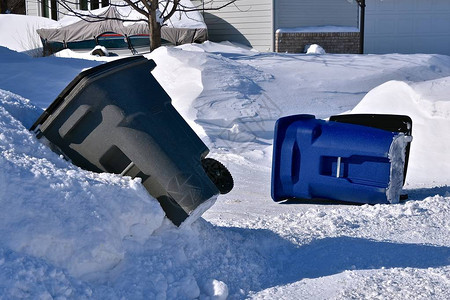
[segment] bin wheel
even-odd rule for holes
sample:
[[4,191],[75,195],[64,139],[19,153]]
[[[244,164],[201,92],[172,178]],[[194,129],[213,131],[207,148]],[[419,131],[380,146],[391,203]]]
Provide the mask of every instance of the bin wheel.
[[225,194],[231,191],[234,185],[234,182],[232,176],[228,170],[223,164],[216,160],[211,158],[205,158],[201,160],[202,166],[205,172],[210,179],[216,186],[221,194]]

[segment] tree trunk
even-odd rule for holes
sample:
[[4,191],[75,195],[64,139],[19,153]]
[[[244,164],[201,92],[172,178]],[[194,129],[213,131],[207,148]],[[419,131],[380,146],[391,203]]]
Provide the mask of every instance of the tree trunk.
[[150,51],[152,51],[156,49],[161,46],[161,26],[157,21],[156,12],[157,11],[152,9],[150,12],[149,25],[149,29],[150,47]]
[[6,12],[7,8],[7,5],[6,0],[0,0],[0,13],[2,13],[2,14]]

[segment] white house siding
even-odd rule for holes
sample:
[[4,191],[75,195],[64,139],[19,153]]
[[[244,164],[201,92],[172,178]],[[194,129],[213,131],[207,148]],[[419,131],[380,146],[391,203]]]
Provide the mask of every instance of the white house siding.
[[[27,15],[36,16],[43,16],[43,14],[41,6],[41,1],[47,1],[47,2],[50,7],[50,1],[52,0],[26,0],[26,13]],[[56,2],[57,14],[57,18],[59,19],[63,17],[65,12],[67,14],[67,10],[57,3]],[[76,0],[72,1],[72,0],[67,2],[67,5],[75,9],[79,8],[78,7],[75,3]]]
[[328,25],[352,27],[358,27],[359,21],[358,6],[354,1],[342,0],[274,0],[275,6],[275,30],[281,28],[311,27]]
[[[231,41],[250,46],[261,51],[269,51],[273,50],[273,33],[272,10],[273,0],[238,0],[233,4],[216,11],[204,11],[204,17],[208,30],[209,40],[214,41]],[[215,7],[220,6],[228,2],[227,0],[217,0],[212,2]],[[192,1],[196,4],[200,3],[197,1]]]
[[26,13],[27,15],[36,16],[40,16],[40,3],[36,0],[26,0]]
[[434,53],[450,55],[450,0],[366,0],[366,19],[365,42],[365,53]]
[[[50,0],[26,0],[26,13],[27,15],[38,16],[43,16],[43,13],[41,7],[41,1],[47,1],[48,5],[50,5]],[[56,2],[58,12],[57,15],[58,19],[59,19],[65,16],[68,12],[69,11],[62,6],[57,3]],[[80,9],[80,4],[79,6],[80,1],[78,0],[68,0],[65,4],[73,9]],[[109,2],[112,3],[117,3],[122,1],[120,0],[113,0]],[[90,7],[90,1],[88,0],[88,7]],[[101,2],[101,0],[99,2],[100,7],[102,7]]]

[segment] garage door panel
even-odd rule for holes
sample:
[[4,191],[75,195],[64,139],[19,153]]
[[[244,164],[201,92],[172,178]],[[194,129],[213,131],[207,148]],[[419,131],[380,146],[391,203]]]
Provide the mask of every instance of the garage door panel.
[[400,16],[398,19],[397,25],[398,27],[398,33],[401,35],[409,35],[411,32],[411,28],[415,26],[415,21],[413,17],[411,16]]
[[406,53],[408,52],[410,47],[413,46],[414,48],[415,44],[415,41],[413,40],[411,41],[409,37],[400,38],[396,37],[398,38],[393,38],[394,42],[394,46],[395,46],[397,50],[396,53]]
[[365,53],[437,53],[450,55],[450,0],[366,0]]
[[434,28],[432,25],[432,17],[429,15],[416,15],[414,24],[415,24],[413,33],[420,34],[418,35],[423,35],[424,39],[428,33],[432,33],[434,32]]
[[[443,50],[449,51],[447,52],[450,53],[450,46],[448,42],[447,43],[445,42],[438,45],[435,43],[435,39],[434,37],[430,37],[428,38],[424,38],[420,40],[416,41],[416,46],[418,54],[419,53],[436,53]],[[448,38],[450,39],[450,35]]]
[[444,14],[438,15],[435,16],[432,21],[432,25],[437,33],[449,33],[450,31],[450,11],[448,14]]
[[391,16],[379,16],[373,21],[376,21],[372,24],[371,28],[375,31],[374,34],[378,35],[382,34],[391,35],[393,34],[392,28],[394,28],[396,24],[396,20],[395,17]]

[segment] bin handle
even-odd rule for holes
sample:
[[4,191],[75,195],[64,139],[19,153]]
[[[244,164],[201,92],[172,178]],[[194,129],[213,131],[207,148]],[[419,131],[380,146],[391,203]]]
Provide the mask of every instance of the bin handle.
[[296,183],[299,181],[300,163],[301,153],[300,155],[300,150],[296,141],[295,140],[290,143],[285,143],[282,146],[280,156],[280,164],[284,164],[286,166],[280,168],[280,175],[282,182],[287,182],[291,181],[292,183]]
[[66,138],[66,136],[70,134],[70,133],[81,121],[91,110],[91,106],[89,105],[81,105],[64,123],[59,129],[59,133],[62,138]]

